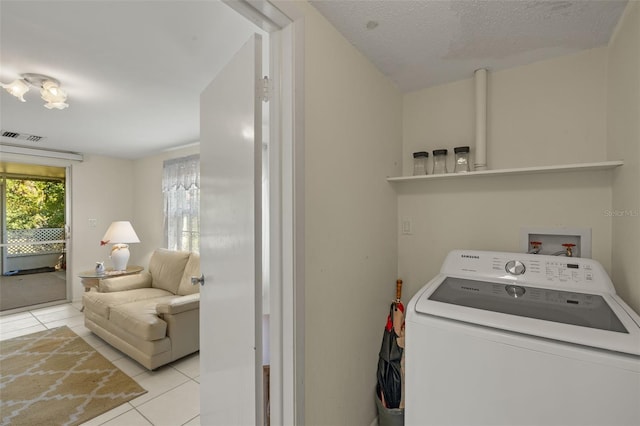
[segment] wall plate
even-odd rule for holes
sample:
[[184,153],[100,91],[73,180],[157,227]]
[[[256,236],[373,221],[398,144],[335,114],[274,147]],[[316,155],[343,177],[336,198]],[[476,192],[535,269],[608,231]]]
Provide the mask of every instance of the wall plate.
[[554,255],[566,249],[561,245],[567,243],[576,244],[573,248],[573,257],[592,258],[591,239],[591,228],[557,228],[535,227],[522,227],[520,235],[520,250],[526,253],[531,251],[531,241],[537,241],[542,243],[539,254]]

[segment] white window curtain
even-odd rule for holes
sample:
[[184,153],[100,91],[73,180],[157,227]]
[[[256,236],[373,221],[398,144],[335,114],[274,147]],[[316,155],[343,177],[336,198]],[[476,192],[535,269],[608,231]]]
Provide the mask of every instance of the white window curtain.
[[165,229],[165,244],[168,249],[199,252],[199,227],[200,185],[200,155],[194,155],[186,157],[178,158],[164,161],[162,187],[164,195]]

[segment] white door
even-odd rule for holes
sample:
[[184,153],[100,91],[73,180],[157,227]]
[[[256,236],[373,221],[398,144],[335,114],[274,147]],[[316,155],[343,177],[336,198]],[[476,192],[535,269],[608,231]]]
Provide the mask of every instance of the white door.
[[258,96],[261,79],[261,37],[255,33],[201,94],[201,267],[205,282],[201,288],[200,315],[200,398],[201,425],[262,425],[262,350],[261,195],[262,132],[261,105],[262,101]]

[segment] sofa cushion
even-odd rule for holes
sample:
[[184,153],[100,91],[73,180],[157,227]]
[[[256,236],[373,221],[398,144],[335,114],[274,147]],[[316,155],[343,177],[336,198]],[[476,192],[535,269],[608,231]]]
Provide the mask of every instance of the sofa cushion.
[[[171,339],[167,338],[151,341],[146,341],[134,336],[126,330],[116,326],[111,322],[90,312],[86,312],[85,321],[85,326],[117,348],[127,353],[126,349],[130,346],[135,347],[134,353],[142,352],[148,356],[157,356],[163,353],[171,352]],[[108,337],[114,337],[124,342],[125,348],[117,344],[121,342],[115,343],[113,338]]]
[[111,277],[104,279],[100,279],[98,289],[99,292],[110,292],[125,291],[143,288],[151,288],[152,277],[148,272],[144,271],[138,274]]
[[200,277],[201,274],[200,269],[200,257],[198,253],[193,252],[189,257],[189,259],[186,264],[183,275],[178,288],[177,294],[182,296],[187,295],[198,293],[200,289],[200,285],[191,285],[191,277]]
[[161,289],[151,288],[145,288],[141,289],[137,289],[120,292],[107,293],[91,292],[85,292],[83,295],[83,304],[86,309],[106,319],[110,318],[110,309],[114,307],[127,303],[132,302],[165,296],[173,296],[171,293]]
[[152,277],[152,287],[163,289],[175,294],[177,293],[184,271],[185,266],[189,258],[190,253],[181,251],[172,251],[164,249],[158,249],[154,251],[149,263],[149,272]]
[[112,324],[125,330],[129,333],[145,341],[151,341],[161,339],[166,337],[167,324],[156,314],[156,305],[159,303],[167,303],[178,295],[160,297],[148,300],[141,300],[120,305],[112,308],[109,319]]

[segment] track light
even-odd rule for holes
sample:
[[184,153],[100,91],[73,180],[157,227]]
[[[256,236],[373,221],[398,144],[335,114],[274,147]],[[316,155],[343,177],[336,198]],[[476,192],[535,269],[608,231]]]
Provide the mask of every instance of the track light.
[[43,105],[48,109],[64,109],[69,106],[66,102],[67,96],[66,92],[60,88],[60,84],[58,80],[45,75],[39,74],[28,73],[20,76],[23,77],[8,84],[0,84],[6,91],[19,99],[20,101],[25,102],[24,95],[29,91],[30,87],[40,88],[41,98],[47,102]]

